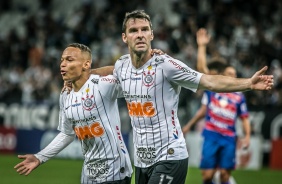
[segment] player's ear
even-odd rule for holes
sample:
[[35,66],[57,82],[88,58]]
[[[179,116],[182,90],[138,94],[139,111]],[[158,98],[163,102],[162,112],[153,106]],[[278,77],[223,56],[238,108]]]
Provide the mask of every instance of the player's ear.
[[91,60],[86,60],[83,65],[83,71],[85,71],[89,69],[91,69]]
[[127,37],[125,33],[122,33],[122,38],[123,42],[127,44]]
[[154,38],[153,30],[151,30],[151,40],[155,39]]

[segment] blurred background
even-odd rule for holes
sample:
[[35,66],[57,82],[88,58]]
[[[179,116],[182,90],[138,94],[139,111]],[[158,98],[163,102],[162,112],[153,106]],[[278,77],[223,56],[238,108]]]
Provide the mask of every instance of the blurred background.
[[[208,46],[208,61],[218,57],[226,60],[237,69],[238,77],[250,77],[259,69],[265,65],[269,66],[268,74],[275,75],[275,85],[273,90],[265,92],[259,91],[251,91],[245,92],[252,128],[252,137],[250,150],[244,151],[238,149],[238,166],[247,169],[260,169],[265,167],[273,169],[282,169],[282,24],[282,1],[276,0],[135,0],[36,0],[0,0],[0,7],[0,153],[0,158],[2,154],[35,153],[47,145],[56,134],[58,119],[58,100],[63,83],[59,70],[60,59],[63,49],[70,43],[75,42],[82,43],[90,47],[93,53],[94,68],[109,65],[113,65],[120,56],[127,53],[127,47],[121,40],[121,30],[123,18],[126,12],[138,9],[143,9],[151,16],[154,33],[153,48],[157,48],[174,57],[184,62],[190,67],[195,69],[197,52],[196,31],[202,27],[206,28],[213,38]],[[195,113],[200,105],[202,92],[194,93],[183,88],[180,95],[178,116],[183,126]],[[201,126],[200,122],[186,138],[190,155],[189,165],[197,167],[199,162],[199,154],[201,142],[200,134]],[[131,140],[131,126],[124,100],[119,101],[123,135],[130,150],[132,151]],[[82,158],[79,142],[75,142],[57,156],[63,158]],[[243,135],[238,121],[238,136]]]

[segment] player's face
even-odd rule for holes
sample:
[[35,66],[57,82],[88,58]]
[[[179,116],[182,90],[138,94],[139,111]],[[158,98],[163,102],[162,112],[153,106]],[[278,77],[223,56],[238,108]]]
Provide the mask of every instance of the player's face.
[[64,81],[75,81],[79,79],[82,73],[83,69],[83,65],[85,62],[85,57],[82,53],[80,49],[72,47],[67,47],[63,52],[61,59],[60,68],[61,74]]
[[224,70],[223,75],[236,78],[237,76],[235,68],[231,67],[228,67]]
[[126,24],[126,32],[122,34],[122,38],[124,42],[128,44],[128,45],[130,52],[139,53],[144,53],[149,51],[150,48],[151,50],[151,40],[153,40],[153,31],[151,30],[149,22],[145,19],[139,19],[137,18],[135,19],[132,18],[128,20]]

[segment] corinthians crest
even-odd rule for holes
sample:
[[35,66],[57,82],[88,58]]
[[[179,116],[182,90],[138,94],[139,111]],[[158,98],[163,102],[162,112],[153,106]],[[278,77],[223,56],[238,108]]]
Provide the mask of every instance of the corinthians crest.
[[89,88],[87,88],[86,91],[87,93],[85,99],[84,97],[80,98],[82,99],[82,103],[83,109],[89,111],[91,110],[96,106],[93,100],[94,95],[90,95],[88,94],[89,90]]
[[143,73],[143,84],[147,87],[151,86],[152,85],[153,85],[155,78],[155,72],[151,71],[152,70],[152,66],[150,66],[146,69],[148,69],[147,73],[145,70]]

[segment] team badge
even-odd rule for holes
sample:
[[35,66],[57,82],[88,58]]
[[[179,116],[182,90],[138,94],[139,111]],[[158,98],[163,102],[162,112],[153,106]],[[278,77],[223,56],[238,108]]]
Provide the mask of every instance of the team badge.
[[86,90],[87,94],[85,98],[83,96],[82,99],[82,103],[83,109],[89,111],[91,110],[96,106],[93,100],[94,95],[88,95],[89,89],[88,87]]
[[152,70],[152,66],[151,65],[147,68],[148,70],[147,72],[143,72],[143,86],[144,84],[147,88],[148,87],[154,84],[155,76],[155,72],[151,71]]
[[156,57],[155,60],[155,62],[160,63],[160,62],[164,62],[165,59],[161,57]]

